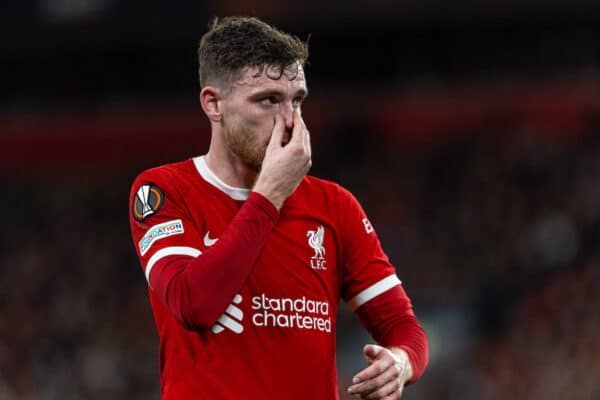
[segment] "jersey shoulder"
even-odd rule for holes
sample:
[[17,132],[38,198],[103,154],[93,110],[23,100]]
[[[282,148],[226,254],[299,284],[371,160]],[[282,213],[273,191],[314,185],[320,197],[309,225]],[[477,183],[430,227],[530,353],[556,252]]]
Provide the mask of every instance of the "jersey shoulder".
[[370,223],[360,202],[350,190],[337,183],[332,181],[311,176],[306,176],[303,184],[305,192],[302,197],[306,201],[311,205],[318,202],[330,215],[335,216],[339,223],[343,226],[354,226],[353,222],[359,221],[358,227],[362,229],[363,225],[369,234],[373,231]]
[[141,172],[134,180],[131,187],[130,199],[143,187],[153,186],[169,192],[172,195],[177,195],[181,192],[185,192],[185,186],[193,182],[198,180],[197,174],[192,159],[188,159],[182,161],[166,164],[148,169]]
[[341,202],[349,201],[353,202],[356,201],[355,197],[348,189],[333,181],[316,177],[308,174],[304,179],[304,185],[303,185],[308,192],[319,193],[326,197],[327,200],[332,201],[343,201]]
[[314,217],[319,218],[336,226],[343,226],[349,210],[356,207],[357,201],[349,191],[336,182],[307,175],[289,201],[284,206],[284,213],[293,210],[303,213],[308,213]]
[[175,185],[180,181],[185,181],[191,172],[192,160],[190,159],[162,165],[147,169],[138,174],[133,183],[132,190],[137,185],[145,183],[151,183],[155,181],[159,182],[164,185],[170,186]]
[[150,216],[157,213],[166,203],[183,205],[184,201],[185,185],[192,180],[193,166],[193,162],[191,159],[167,164],[148,169],[140,173],[133,181],[130,191],[130,210],[132,217],[138,221],[143,221]]

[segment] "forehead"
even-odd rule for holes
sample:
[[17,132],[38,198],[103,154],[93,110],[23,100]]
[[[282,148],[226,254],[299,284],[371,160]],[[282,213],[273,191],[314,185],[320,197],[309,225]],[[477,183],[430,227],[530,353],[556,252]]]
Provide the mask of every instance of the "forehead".
[[278,66],[252,67],[243,69],[240,76],[232,83],[232,88],[237,91],[247,92],[251,93],[262,90],[276,90],[288,92],[295,92],[301,90],[307,91],[305,75],[302,65],[297,64],[293,64],[282,71]]

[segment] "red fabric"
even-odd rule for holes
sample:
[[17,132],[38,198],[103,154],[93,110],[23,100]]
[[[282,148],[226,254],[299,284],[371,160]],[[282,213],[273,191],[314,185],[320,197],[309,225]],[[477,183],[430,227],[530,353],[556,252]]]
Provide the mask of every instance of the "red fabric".
[[268,200],[258,193],[253,192],[215,244],[203,252],[201,256],[193,259],[186,257],[166,257],[159,261],[155,266],[150,277],[150,283],[158,297],[167,307],[176,318],[190,328],[210,328],[216,321],[239,291],[250,272],[267,238],[278,218],[278,211]]
[[[348,301],[359,293],[396,273],[359,203],[348,191],[333,183],[308,176],[285,202],[278,217],[274,207],[264,198],[252,193],[246,201],[234,200],[230,189],[221,187],[207,176],[196,159],[163,166],[143,172],[133,184],[130,201],[132,235],[142,269],[150,279],[149,294],[160,340],[159,361],[162,400],[221,399],[227,400],[280,398],[288,400],[315,399],[329,400],[338,398],[335,350],[336,315],[340,297]],[[139,191],[150,186],[156,187],[155,192],[164,194],[164,203],[142,221],[135,207]],[[165,225],[178,226],[171,231],[159,229]]]
[[394,287],[374,298],[358,308],[356,312],[362,324],[379,344],[386,347],[399,347],[406,351],[413,369],[413,375],[409,383],[414,383],[421,377],[425,370],[428,362],[428,344],[426,335],[413,311],[411,302],[401,284]]

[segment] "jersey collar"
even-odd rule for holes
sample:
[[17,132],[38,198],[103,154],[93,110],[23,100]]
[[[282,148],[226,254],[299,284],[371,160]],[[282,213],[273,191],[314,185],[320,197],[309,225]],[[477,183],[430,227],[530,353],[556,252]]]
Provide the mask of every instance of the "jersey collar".
[[208,167],[205,160],[205,156],[204,155],[193,158],[193,161],[198,172],[204,180],[211,184],[235,200],[246,200],[248,197],[251,191],[250,189],[233,187],[225,183],[212,172]]

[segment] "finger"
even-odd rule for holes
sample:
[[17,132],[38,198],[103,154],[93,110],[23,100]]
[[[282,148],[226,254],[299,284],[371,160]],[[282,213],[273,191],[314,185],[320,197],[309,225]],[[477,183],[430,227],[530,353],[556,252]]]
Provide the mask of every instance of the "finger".
[[274,120],[274,125],[272,130],[272,134],[269,142],[268,147],[276,146],[281,147],[282,145],[285,128],[283,119],[280,115],[275,115]]
[[402,386],[395,392],[393,392],[387,396],[381,399],[384,400],[397,400],[401,399],[403,393],[404,387]]
[[363,351],[366,361],[370,363],[378,357],[384,354],[383,350],[384,348],[380,346],[371,344],[369,344],[364,347]]
[[293,124],[294,124],[290,141],[295,141],[300,144],[304,145],[305,138],[307,130],[303,120],[298,109],[299,108],[295,108],[293,112]]
[[400,384],[399,383],[399,388],[381,399],[384,400],[399,400],[402,396],[404,388],[404,385]]
[[376,390],[366,394],[361,394],[361,399],[371,400],[378,399],[383,399],[387,397],[394,399],[398,399],[401,394],[401,387],[400,383],[398,379],[394,379],[379,387]]
[[[383,347],[376,345],[366,345],[363,349],[363,354],[367,363],[370,365],[374,363],[377,359],[385,357],[387,353],[383,351]],[[365,371],[371,371],[368,367],[367,369],[360,372],[353,378],[353,383],[357,383],[366,379],[370,379],[372,376],[364,376]],[[388,357],[390,362],[394,360],[390,357]]]
[[356,384],[360,383],[373,378],[381,374],[389,368],[392,364],[392,362],[388,360],[376,360],[370,365],[366,368],[355,375],[353,379],[353,383]]
[[[400,373],[398,369],[393,367],[389,367],[378,375],[372,378],[353,385],[348,388],[349,393],[354,394],[368,394],[382,387],[390,382],[395,380],[398,381],[400,377]],[[377,364],[380,361],[376,361]]]
[[306,129],[305,128],[304,144],[305,151],[308,156],[309,160],[310,159],[312,155],[312,151],[310,137],[310,132]]

